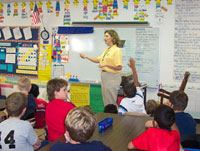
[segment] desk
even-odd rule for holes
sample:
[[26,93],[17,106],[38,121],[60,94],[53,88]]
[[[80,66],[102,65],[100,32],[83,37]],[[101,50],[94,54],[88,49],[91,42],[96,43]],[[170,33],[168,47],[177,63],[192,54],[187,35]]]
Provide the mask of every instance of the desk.
[[[98,132],[98,127],[96,128],[94,133],[92,137],[88,140],[90,141],[95,140],[101,141],[106,145],[110,147],[113,151],[127,151],[128,142],[129,142],[134,138],[135,138],[145,131],[146,129],[144,125],[146,121],[152,119],[151,117],[131,116],[124,116],[116,114],[106,113],[97,113],[97,120],[98,122],[102,120],[107,117],[111,117],[114,118],[113,126],[111,127],[110,127],[101,133]],[[54,141],[49,144],[38,151],[48,151],[51,146],[56,142],[65,142],[65,140],[64,136],[61,136],[61,137]]]

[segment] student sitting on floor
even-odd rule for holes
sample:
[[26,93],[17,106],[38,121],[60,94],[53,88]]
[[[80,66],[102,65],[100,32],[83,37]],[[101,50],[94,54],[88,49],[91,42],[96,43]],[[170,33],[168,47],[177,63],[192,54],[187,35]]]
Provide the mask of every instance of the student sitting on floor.
[[180,149],[180,136],[178,131],[174,123],[175,123],[175,114],[173,110],[169,107],[165,105],[159,105],[156,109],[154,113],[154,120],[152,121],[153,127],[148,129],[143,133],[131,141],[128,145],[128,149],[132,149],[136,148],[140,150],[157,151],[179,151]]
[[33,95],[31,94],[29,94],[29,92],[31,88],[31,82],[28,78],[24,77],[21,77],[18,82],[18,88],[20,91],[21,92],[28,96],[28,101],[27,108],[25,113],[21,118],[22,120],[26,120],[34,117],[34,116],[36,109],[36,103]]
[[155,109],[158,107],[158,103],[154,100],[148,100],[146,103],[146,111],[149,116],[153,116],[154,114]]
[[185,113],[184,111],[187,106],[188,102],[188,97],[185,92],[176,90],[178,91],[173,91],[170,95],[169,101],[168,104],[174,111],[176,115],[176,119],[175,121],[178,128],[181,136],[185,134],[196,134],[196,123],[192,116],[188,113]]
[[122,100],[119,106],[118,113],[120,114],[124,114],[126,112],[131,112],[146,113],[144,106],[144,100],[143,93],[140,87],[139,86],[138,78],[135,66],[135,62],[133,58],[130,58],[130,63],[129,65],[132,70],[133,74],[133,76],[134,84],[128,84],[124,86],[124,92],[126,97],[127,95],[127,98],[122,99]]
[[45,112],[47,104],[47,102],[39,98],[37,98],[39,94],[39,88],[37,84],[32,84],[31,89],[29,93],[30,95],[31,93],[34,97],[36,102],[36,112],[34,116],[35,117],[35,121],[34,128],[44,128],[45,126]]
[[32,126],[29,122],[21,120],[19,119],[22,117],[26,110],[27,102],[27,96],[24,94],[20,92],[15,92],[8,96],[6,100],[6,110],[9,116],[10,117],[6,120],[0,123],[1,140],[0,141],[0,150],[5,151],[11,150],[16,151],[32,151],[40,146],[40,141]]
[[85,106],[83,107],[77,107],[71,110],[68,114],[65,120],[66,130],[65,137],[67,141],[66,143],[58,142],[53,145],[50,149],[52,151],[99,151],[111,151],[111,149],[103,144],[101,141],[98,141],[86,142],[93,134],[95,130],[97,123],[97,121],[95,115],[92,110],[89,106]]
[[104,113],[116,113],[117,114],[118,113],[117,106],[113,104],[109,104],[105,106],[104,109]]
[[47,104],[46,111],[45,119],[47,127],[47,139],[51,141],[53,141],[63,135],[64,135],[65,131],[65,123],[64,125],[65,118],[69,111],[75,107],[72,103],[66,101],[68,98],[68,94],[67,87],[68,83],[67,81],[63,79],[59,79],[55,78],[56,79],[51,79],[47,84],[47,92],[49,103]]

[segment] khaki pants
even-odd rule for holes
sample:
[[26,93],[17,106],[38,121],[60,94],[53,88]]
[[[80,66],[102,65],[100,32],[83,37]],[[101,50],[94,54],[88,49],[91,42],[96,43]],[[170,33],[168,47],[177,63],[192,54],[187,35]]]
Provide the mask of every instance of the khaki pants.
[[117,106],[117,102],[116,104],[117,99],[118,91],[120,87],[121,81],[121,77],[120,73],[114,73],[102,71],[101,74],[101,87],[103,99],[104,105],[105,107],[108,104],[113,104]]

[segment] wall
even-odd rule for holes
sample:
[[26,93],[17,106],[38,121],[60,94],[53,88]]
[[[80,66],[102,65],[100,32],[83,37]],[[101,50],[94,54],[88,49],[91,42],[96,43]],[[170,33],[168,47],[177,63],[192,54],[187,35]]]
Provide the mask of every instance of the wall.
[[[140,3],[144,9],[147,9],[146,14],[149,16],[144,19],[149,22],[150,26],[155,28],[159,28],[160,37],[159,46],[159,76],[159,82],[167,89],[171,90],[178,89],[179,85],[180,85],[180,81],[175,81],[173,77],[174,73],[173,74],[174,64],[174,50],[175,18],[175,1],[172,1],[172,5],[168,5],[166,0],[161,1],[161,5],[168,9],[165,11],[162,9],[156,9],[156,1],[150,1],[150,5],[144,5],[145,1],[141,0]],[[89,0],[88,7],[88,19],[83,18],[83,4],[81,0],[79,0],[79,4],[76,8],[71,0],[70,7],[72,22],[77,21],[94,21],[93,19],[98,13],[92,13],[93,4],[91,0]],[[43,13],[43,21],[46,28],[52,34],[52,27],[63,26],[64,5],[64,1],[60,0],[61,8],[60,16],[56,18],[55,9],[55,1],[52,1],[52,5],[54,6],[54,13],[50,14],[46,13],[47,12]],[[198,101],[199,95],[199,90],[197,90],[199,84],[190,82],[186,91],[188,94],[190,99],[187,111],[200,113],[197,109],[200,107],[200,101]],[[123,1],[118,0],[118,4],[119,8],[118,10],[119,16],[114,16],[114,19],[111,21],[133,21],[134,4],[133,1],[129,1],[128,10],[123,8]],[[8,17],[5,16],[4,22],[0,24],[3,26],[25,26],[23,25],[30,26],[31,24],[31,19],[30,17],[26,19],[21,19],[21,16],[17,17],[12,16]],[[157,89],[152,88],[148,88],[147,98],[149,99],[153,98],[157,100],[159,99],[156,97]],[[11,92],[6,88],[1,92],[7,95]],[[43,11],[47,11],[46,3],[47,2],[43,1]],[[4,13],[6,14],[7,7],[5,2],[4,5]],[[21,11],[21,3],[19,6],[19,11]],[[29,10],[29,4],[25,7]],[[42,24],[40,23],[39,25],[42,30]],[[13,12],[13,4],[11,2],[12,8]],[[194,2],[197,0],[193,0],[190,2]],[[196,115],[196,116],[200,117],[200,114]],[[19,12],[19,16],[22,13]],[[96,21],[101,21],[100,19]],[[48,41],[51,42],[51,39]]]

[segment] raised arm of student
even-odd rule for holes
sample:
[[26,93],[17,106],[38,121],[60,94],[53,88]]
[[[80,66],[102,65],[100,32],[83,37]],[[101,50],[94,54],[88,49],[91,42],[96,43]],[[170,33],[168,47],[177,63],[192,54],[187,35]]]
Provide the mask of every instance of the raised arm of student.
[[98,58],[94,58],[86,55],[84,54],[80,54],[80,56],[81,58],[90,60],[91,62],[98,63],[100,62]]
[[136,87],[139,87],[138,77],[135,65],[135,60],[132,58],[129,59],[129,64],[128,64],[130,68],[131,68],[133,73],[133,77],[134,83]]

